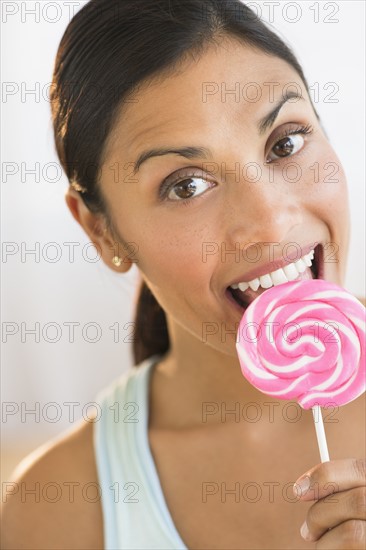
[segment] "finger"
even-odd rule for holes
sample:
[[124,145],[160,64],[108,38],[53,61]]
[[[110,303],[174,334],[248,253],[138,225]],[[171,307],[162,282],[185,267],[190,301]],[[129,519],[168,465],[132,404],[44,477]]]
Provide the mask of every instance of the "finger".
[[317,500],[336,492],[343,491],[366,485],[366,459],[359,459],[351,458],[326,462],[316,466],[308,471],[297,480],[294,485],[294,493],[303,500]]
[[304,539],[310,541],[315,541],[321,538],[329,529],[333,528],[346,521],[354,519],[366,521],[366,487],[360,487],[350,490],[337,493],[318,501],[309,508],[307,515],[306,520],[301,528],[301,534]]
[[332,529],[322,536],[320,540],[316,544],[316,550],[363,550],[365,549],[366,536],[366,529],[365,522],[360,520],[351,520],[343,523]]

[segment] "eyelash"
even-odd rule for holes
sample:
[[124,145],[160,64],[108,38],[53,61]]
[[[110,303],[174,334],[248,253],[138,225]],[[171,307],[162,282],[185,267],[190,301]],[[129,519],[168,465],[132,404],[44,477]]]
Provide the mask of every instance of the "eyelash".
[[[162,202],[168,200],[166,197],[171,188],[180,183],[191,177],[201,177],[203,180],[208,181],[201,174],[197,174],[197,171],[193,171],[183,175],[183,176],[172,182],[168,182],[169,177],[163,181],[159,189],[159,197]],[[314,129],[310,124],[305,125],[301,125],[296,128],[291,130],[287,130],[283,131],[280,135],[275,137],[276,141],[272,145],[271,149],[281,140],[292,135],[296,135],[300,134],[305,135],[309,135],[313,133]],[[197,200],[206,194],[204,192],[194,197],[174,201],[170,200],[169,202],[174,202],[180,205],[188,206],[191,205],[193,200]],[[295,155],[290,155],[287,157],[283,157],[284,160]],[[270,164],[274,162],[272,159],[270,162],[266,162],[266,164]],[[276,161],[283,159],[275,159]],[[300,154],[303,147],[299,152]]]
[[[308,124],[306,126],[302,125],[301,125],[294,129],[285,131],[281,134],[278,136],[276,136],[276,140],[272,146],[273,149],[273,146],[279,141],[280,141],[286,137],[288,137],[292,135],[299,135],[297,134],[307,135],[313,133],[313,129],[312,125]],[[289,157],[283,157],[285,159]],[[295,155],[290,155],[293,156]]]

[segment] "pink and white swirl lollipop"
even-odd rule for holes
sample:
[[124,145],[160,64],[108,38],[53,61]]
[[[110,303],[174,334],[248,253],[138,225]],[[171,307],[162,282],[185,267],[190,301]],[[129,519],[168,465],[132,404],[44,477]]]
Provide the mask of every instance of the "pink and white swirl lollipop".
[[363,305],[347,291],[335,284],[322,280],[308,280],[285,283],[271,288],[256,298],[247,308],[239,325],[236,347],[242,372],[245,378],[262,393],[281,399],[296,400],[302,408],[320,412],[319,406],[332,405],[344,405],[359,397],[366,389],[365,327],[366,311]]

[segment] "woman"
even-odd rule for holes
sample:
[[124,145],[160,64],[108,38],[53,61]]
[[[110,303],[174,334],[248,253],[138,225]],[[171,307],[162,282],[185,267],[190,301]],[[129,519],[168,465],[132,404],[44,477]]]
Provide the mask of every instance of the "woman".
[[[200,548],[204,549],[265,548],[364,548],[365,537],[364,397],[328,414],[327,435],[332,461],[319,465],[312,415],[264,396],[246,382],[241,373],[235,348],[236,328],[247,305],[267,288],[289,280],[319,277],[343,285],[349,238],[349,218],[346,177],[312,104],[303,70],[288,47],[241,2],[221,0],[157,0],[127,1],[91,0],[71,21],[60,44],[54,72],[52,107],[57,151],[70,183],[65,199],[72,214],[98,248],[107,266],[122,275],[136,262],[142,281],[137,307],[134,340],[135,367],[98,395],[102,413],[93,423],[82,420],[50,446],[42,447],[16,479],[26,488],[56,483],[62,490],[59,500],[42,497],[35,502],[15,494],[4,508],[5,548]],[[336,180],[329,181],[329,162],[337,166]],[[300,258],[312,266],[296,271]],[[101,489],[101,498],[88,492],[97,486]],[[315,162],[320,170],[314,178]]]

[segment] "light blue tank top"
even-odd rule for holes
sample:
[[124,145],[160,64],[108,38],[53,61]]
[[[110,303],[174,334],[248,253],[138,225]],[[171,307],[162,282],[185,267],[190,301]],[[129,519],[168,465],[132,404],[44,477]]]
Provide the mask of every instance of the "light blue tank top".
[[159,550],[188,550],[175,527],[164,496],[148,440],[149,396],[149,380],[153,366],[161,359],[161,355],[154,355],[120,376],[96,395],[96,401],[100,407],[100,418],[94,423],[94,447],[101,494],[101,501],[103,514],[105,550],[148,550],[152,549]]

